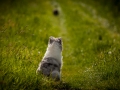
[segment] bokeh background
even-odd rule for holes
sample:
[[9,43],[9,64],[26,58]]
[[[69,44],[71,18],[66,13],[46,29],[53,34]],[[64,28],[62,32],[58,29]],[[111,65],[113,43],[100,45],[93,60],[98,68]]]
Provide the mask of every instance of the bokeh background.
[[[120,28],[120,0],[88,0],[0,0],[0,90],[60,90],[64,90],[97,89],[104,90],[113,89],[120,89]],[[62,37],[63,43],[63,49],[62,53],[63,57],[63,65],[61,75],[61,82],[55,82],[41,75],[36,75],[36,70],[47,48],[48,40],[50,36],[58,37]]]

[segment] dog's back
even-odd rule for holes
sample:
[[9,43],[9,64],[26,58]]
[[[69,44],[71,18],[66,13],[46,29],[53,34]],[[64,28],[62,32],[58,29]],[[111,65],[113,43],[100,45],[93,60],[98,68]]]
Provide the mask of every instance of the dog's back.
[[62,57],[61,55],[62,47],[61,39],[52,37],[50,37],[50,38],[47,50],[41,62],[40,63],[40,64],[37,70],[38,73],[42,73],[44,75],[49,77],[49,76],[58,81],[60,80],[60,72],[61,74],[60,70],[61,72]]
[[60,80],[60,72],[61,64],[58,63],[56,59],[51,57],[46,57],[48,58],[44,58],[41,62],[39,67],[41,68],[38,68],[38,71],[42,73],[43,75],[48,76],[49,76],[56,79],[56,80]]

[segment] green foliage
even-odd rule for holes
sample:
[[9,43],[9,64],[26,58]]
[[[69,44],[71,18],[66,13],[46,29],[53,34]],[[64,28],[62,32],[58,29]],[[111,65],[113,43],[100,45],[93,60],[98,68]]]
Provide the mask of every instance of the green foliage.
[[[94,0],[91,3],[87,2],[89,0],[68,0],[64,1],[60,0],[55,1],[49,0],[43,1],[45,0],[19,0],[21,1],[15,0],[8,0],[6,2],[1,0],[0,7],[0,90],[16,90],[20,89],[25,90],[55,90],[53,89],[62,90],[68,90],[91,89],[120,89],[120,71],[119,73],[120,67],[120,39],[119,26],[117,22],[119,22],[119,18],[113,17],[110,12],[108,15],[105,15],[106,11],[102,9],[105,7],[101,6],[95,7],[95,3]],[[56,82],[41,75],[36,75],[36,71],[37,67],[43,56],[47,47],[47,44],[49,36],[62,37],[63,41],[63,58],[62,77],[62,81]],[[57,4],[59,9],[61,9],[59,16],[54,16],[52,11],[55,9],[54,4],[58,3]]]

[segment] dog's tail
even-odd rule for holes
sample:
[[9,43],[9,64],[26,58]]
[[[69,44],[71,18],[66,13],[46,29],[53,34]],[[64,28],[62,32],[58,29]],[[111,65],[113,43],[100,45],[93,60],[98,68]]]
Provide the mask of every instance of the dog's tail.
[[56,81],[60,81],[60,72],[59,72],[55,70],[51,72],[51,77]]

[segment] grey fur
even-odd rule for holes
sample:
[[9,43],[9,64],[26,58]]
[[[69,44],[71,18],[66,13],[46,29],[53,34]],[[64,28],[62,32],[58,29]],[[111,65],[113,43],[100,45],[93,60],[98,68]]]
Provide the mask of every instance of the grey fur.
[[[62,61],[57,59],[57,58],[46,56],[45,56],[40,63],[38,69],[37,68],[37,73],[40,73],[48,77],[51,77],[57,81],[59,81],[61,78],[60,79],[61,75],[61,65]],[[49,44],[50,46],[53,42],[57,42],[59,44],[57,44],[61,51],[62,51],[62,42],[61,38],[57,38],[51,37],[49,39],[48,46],[49,48]]]
[[[41,62],[38,69],[37,69],[37,72],[39,72],[42,73],[43,75],[48,76],[48,77],[51,76],[53,79],[55,78],[56,80],[60,80],[60,76],[59,76],[60,75],[60,68],[61,68],[61,65],[58,62],[56,62],[56,59],[52,58],[52,57],[45,58]],[[56,71],[57,73],[54,73]],[[53,73],[54,73],[54,74]],[[57,75],[58,74],[58,75]]]

